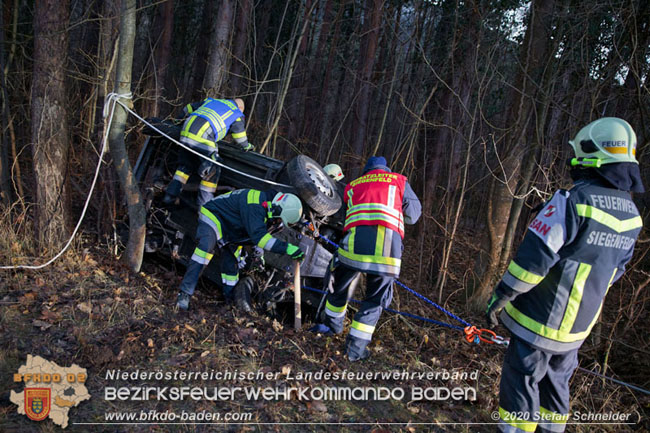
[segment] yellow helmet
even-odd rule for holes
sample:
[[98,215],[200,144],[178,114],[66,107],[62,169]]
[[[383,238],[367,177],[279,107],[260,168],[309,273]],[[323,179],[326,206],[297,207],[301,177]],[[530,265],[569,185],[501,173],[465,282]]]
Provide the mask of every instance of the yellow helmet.
[[638,163],[635,156],[637,142],[636,135],[629,123],[622,119],[613,117],[606,117],[594,121],[583,127],[569,144],[573,147],[576,157],[571,160],[571,165],[575,166],[580,165],[591,167],[599,167],[604,164],[623,162],[629,162]]
[[337,164],[329,164],[322,168],[326,174],[333,179],[337,181],[343,179],[344,177],[341,167]]

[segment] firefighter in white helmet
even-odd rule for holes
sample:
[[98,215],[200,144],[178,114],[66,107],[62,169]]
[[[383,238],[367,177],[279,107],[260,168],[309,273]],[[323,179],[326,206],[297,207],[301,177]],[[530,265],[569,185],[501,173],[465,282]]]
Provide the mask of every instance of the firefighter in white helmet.
[[497,326],[497,314],[512,336],[504,361],[501,377],[499,407],[500,419],[499,432],[563,432],[569,417],[569,380],[578,364],[577,353],[597,320],[609,287],[621,277],[633,253],[635,242],[642,227],[642,220],[629,192],[643,192],[636,152],[636,136],[630,125],[622,119],[609,117],[597,120],[582,128],[570,143],[576,156],[570,160],[574,185],[570,190],[559,190],[550,199],[529,226],[523,241],[488,304],[486,314],[491,327]]
[[336,181],[341,181],[344,177],[341,167],[337,164],[333,163],[327,165],[323,168],[324,172],[330,177]]
[[296,195],[268,190],[241,189],[221,195],[205,204],[200,210],[196,236],[198,244],[192,256],[181,284],[176,305],[179,309],[187,310],[202,269],[208,264],[213,256],[212,252],[215,246],[219,247],[221,279],[224,296],[229,302],[232,298],[232,292],[239,279],[237,258],[234,254],[239,244],[252,244],[266,251],[289,255],[292,259],[302,260],[305,254],[298,246],[282,241],[268,233],[267,222],[275,218],[280,218],[285,225],[297,223],[302,218],[302,203]]

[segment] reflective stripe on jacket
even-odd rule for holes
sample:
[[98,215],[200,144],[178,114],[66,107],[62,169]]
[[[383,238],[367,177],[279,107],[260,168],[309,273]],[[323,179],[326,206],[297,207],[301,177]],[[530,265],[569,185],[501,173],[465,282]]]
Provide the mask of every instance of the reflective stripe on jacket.
[[589,334],[599,315],[608,289],[623,273],[627,262],[631,259],[635,243],[642,226],[642,220],[628,192],[607,187],[595,180],[581,180],[569,191],[558,191],[530,224],[522,244],[500,282],[514,291],[514,300],[507,304],[501,315],[502,322],[515,335],[539,349],[560,353],[578,348]]
[[275,195],[275,191],[260,191],[252,189],[240,189],[219,196],[205,204],[201,209],[199,217],[202,221],[210,225],[217,234],[217,239],[223,239],[223,243],[232,243],[237,244],[248,243],[253,244],[265,250],[280,254],[286,254],[288,243],[284,242],[268,233],[266,222],[268,218],[269,203]]
[[184,110],[188,115],[181,132],[181,141],[205,152],[216,151],[216,142],[223,139],[230,130],[234,140],[243,147],[248,144],[243,119],[244,115],[233,101],[229,100],[207,98],[196,108],[198,104],[188,105]]
[[347,207],[344,230],[347,231],[354,227],[373,225],[379,225],[399,233],[400,237],[404,238],[404,217],[402,211],[402,203],[405,191],[406,177],[402,175],[381,170],[372,170],[364,175],[354,180],[346,187],[344,195],[347,203]]

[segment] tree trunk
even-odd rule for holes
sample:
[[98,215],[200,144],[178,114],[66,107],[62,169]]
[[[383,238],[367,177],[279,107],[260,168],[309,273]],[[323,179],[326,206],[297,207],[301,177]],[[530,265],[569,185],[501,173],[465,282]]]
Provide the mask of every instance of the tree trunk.
[[355,94],[359,94],[355,106],[355,112],[354,121],[351,126],[352,130],[352,150],[357,155],[363,155],[368,125],[368,120],[370,107],[371,79],[373,69],[375,62],[375,57],[379,34],[379,27],[381,23],[383,0],[366,0],[366,6],[367,10],[364,14],[365,24],[363,28],[362,47],[359,57],[358,79]]
[[[125,128],[127,116],[126,110],[120,105],[116,103],[109,136],[110,150],[114,160],[114,164],[124,192],[129,214],[129,237],[125,252],[124,259],[132,271],[138,272],[141,268],[146,232],[146,214],[139,188],[132,171],[125,145]],[[131,89],[132,67],[136,19],[136,0],[123,0],[121,13],[119,50],[116,73],[115,92],[119,94],[129,94]]]
[[69,211],[69,191],[67,177],[69,141],[66,108],[68,102],[65,86],[65,68],[68,39],[66,30],[69,19],[69,0],[36,0],[35,5],[34,38],[34,54],[31,110],[33,166],[36,185],[36,230],[38,243],[41,249],[58,247],[68,236]]
[[251,11],[251,0],[239,0],[237,13],[236,28],[234,33],[233,50],[233,57],[230,72],[230,88],[233,95],[239,95],[243,93],[242,85],[243,73],[248,67],[246,61],[246,49],[248,41],[248,30]]
[[233,19],[233,0],[223,0],[219,3],[217,18],[214,22],[214,25],[210,39],[210,49],[207,67],[203,82],[203,88],[207,91],[209,96],[217,96],[221,90],[222,85],[224,84],[228,67],[231,31]]
[[[4,71],[5,67],[4,30],[0,31],[0,82],[2,98],[1,116],[2,120],[0,125],[2,129],[0,145],[0,204],[7,206],[12,202],[12,193],[10,183],[10,175],[8,158],[9,156],[9,140],[7,132],[9,123],[9,115],[8,94],[6,84],[6,79]],[[4,7],[0,7],[0,23],[4,23]]]
[[481,305],[488,296],[501,271],[499,266],[504,245],[504,239],[509,224],[516,224],[510,218],[514,195],[520,176],[520,165],[526,153],[532,151],[532,146],[525,144],[530,125],[537,123],[533,117],[537,114],[533,110],[541,86],[547,64],[552,55],[551,50],[553,42],[551,36],[553,13],[555,6],[555,0],[533,0],[531,7],[531,17],[520,52],[521,68],[517,75],[506,104],[509,108],[503,125],[506,130],[504,145],[500,150],[500,160],[498,172],[499,179],[493,179],[492,193],[489,199],[491,203],[487,223],[490,236],[487,251],[489,256],[479,259],[484,267],[481,273],[480,285],[473,295],[475,305]]
[[155,85],[155,113],[149,114],[155,116],[162,114],[164,116],[169,113],[165,110],[161,113],[161,104],[165,96],[165,90],[167,86],[170,66],[171,54],[171,44],[174,21],[174,0],[168,0],[160,6],[160,18],[162,30],[157,48],[157,58],[155,76],[156,80]]

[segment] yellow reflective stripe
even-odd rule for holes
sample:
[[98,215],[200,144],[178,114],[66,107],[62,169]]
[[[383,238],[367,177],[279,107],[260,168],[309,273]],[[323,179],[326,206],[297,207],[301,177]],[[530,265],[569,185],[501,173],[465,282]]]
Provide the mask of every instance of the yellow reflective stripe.
[[176,176],[178,176],[186,180],[189,178],[189,174],[187,174],[183,172],[180,170],[176,170],[174,174]]
[[361,203],[363,204],[352,205],[348,211],[351,213],[355,212],[358,210],[368,210],[370,211],[377,210],[385,212],[397,217],[401,214],[399,211],[387,205],[380,203]]
[[193,111],[192,105],[191,104],[187,104],[185,108],[186,108],[187,114],[191,114]]
[[559,330],[565,332],[570,332],[576,320],[583,295],[585,284],[591,270],[592,266],[581,262],[575,277],[566,308]]
[[501,421],[526,432],[534,432],[536,429],[537,423],[535,422],[523,420],[517,418],[513,419],[512,413],[506,410],[499,406],[499,413]]
[[505,310],[514,320],[522,326],[535,333],[546,338],[565,343],[571,343],[585,339],[589,334],[600,312],[600,309],[599,311],[587,330],[576,333],[572,333],[551,328],[540,323],[522,313],[511,303],[506,304]]
[[541,282],[544,277],[536,274],[532,272],[528,271],[520,266],[513,260],[510,263],[508,267],[508,271],[514,276],[520,280],[526,283],[533,284],[537,284]]
[[225,129],[225,124],[217,112],[204,106],[202,106],[193,113],[200,114],[205,116],[211,120],[216,126],[222,129]]
[[373,326],[358,322],[355,320],[352,321],[351,327],[360,331],[365,332],[371,334],[375,331],[375,326]]
[[214,148],[216,147],[214,142],[203,137],[199,135],[191,133],[187,131],[182,131],[180,136],[183,136],[205,145],[209,147]]
[[239,259],[241,255],[243,248],[244,247],[240,245],[240,247],[239,245],[234,253],[234,256]]
[[211,260],[213,256],[213,254],[206,252],[202,250],[197,247],[194,251],[193,255],[194,254],[202,258],[209,260]]
[[540,413],[544,422],[549,422],[559,424],[566,424],[569,418],[569,414],[562,414],[551,411],[541,406],[540,407]]
[[267,244],[273,237],[269,234],[268,233],[264,235],[257,244],[258,247],[263,248],[267,245]]
[[607,290],[607,292],[613,283],[614,278],[616,275],[618,269],[616,268],[615,268],[610,279],[608,283]]
[[383,264],[397,267],[401,267],[401,259],[394,258],[374,255],[363,255],[350,252],[343,249],[339,249],[338,252],[339,254],[348,259],[353,260],[358,262],[369,263]]
[[246,132],[244,131],[242,132],[237,133],[233,133],[230,135],[234,138],[239,138],[246,137]]
[[383,248],[384,244],[385,234],[386,227],[382,226],[378,226],[377,233],[377,237],[375,247],[375,256],[379,256],[383,255]]
[[326,308],[331,311],[334,312],[339,313],[345,310],[347,306],[347,303],[340,307],[333,306],[333,305],[328,302],[330,301],[326,301]]
[[204,207],[201,207],[201,208],[200,212],[211,220],[216,226],[219,237],[220,238],[224,237],[223,236],[220,222],[216,216],[209,211]]
[[247,204],[260,204],[260,196],[261,192],[256,190],[255,190],[250,189],[247,195]]
[[579,216],[590,218],[598,222],[619,233],[635,229],[642,227],[643,222],[640,216],[638,216],[625,220],[621,220],[595,207],[582,204],[577,204],[576,209]]
[[217,187],[217,183],[215,183],[209,182],[205,180],[201,180],[200,184],[206,186],[213,188],[215,188]]
[[220,118],[225,121],[225,120],[233,114],[232,110],[229,110],[221,115]]
[[377,212],[378,213],[356,213],[353,215],[346,218],[345,223],[346,224],[352,223],[360,220],[367,221],[384,221],[390,223],[394,225],[402,225],[402,221],[399,218],[381,213]]
[[222,273],[221,276],[222,280],[231,281],[238,281],[239,277],[237,273],[237,275],[230,275]]

